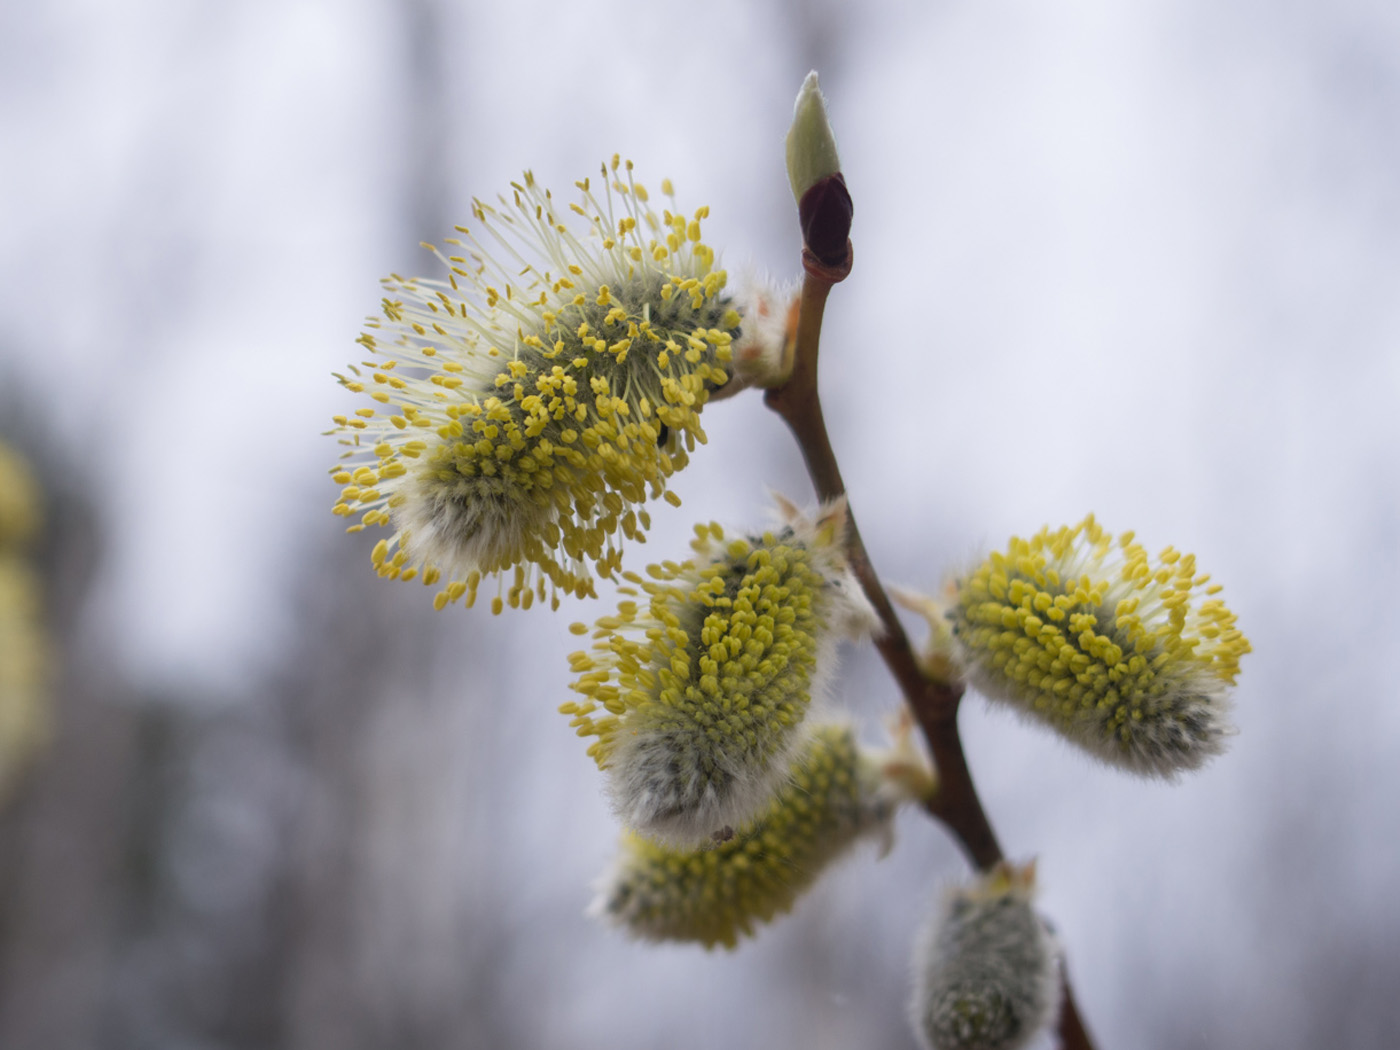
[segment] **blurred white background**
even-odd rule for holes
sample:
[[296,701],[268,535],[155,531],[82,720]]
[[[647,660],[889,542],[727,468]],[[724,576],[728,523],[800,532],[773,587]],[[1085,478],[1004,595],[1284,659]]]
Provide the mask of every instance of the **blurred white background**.
[[[634,945],[581,915],[617,835],[592,764],[554,707],[567,697],[568,622],[603,610],[432,613],[427,592],[374,579],[366,537],[345,537],[332,515],[330,416],[351,403],[335,383],[386,272],[433,272],[424,250],[527,167],[561,194],[616,150],[635,159],[643,182],[673,177],[683,206],[712,205],[707,232],[729,268],[796,276],[799,243],[780,144],[806,70],[820,70],[855,204],[855,272],[830,300],[823,356],[828,421],[875,564],[889,580],[927,588],[991,544],[1095,511],[1106,527],[1196,552],[1253,642],[1236,698],[1240,733],[1229,755],[1176,786],[1126,780],[972,699],[962,714],[969,757],[993,823],[1013,856],[1039,855],[1044,909],[1062,934],[1084,1016],[1103,1047],[1388,1047],[1400,1023],[1397,643],[1400,621],[1400,8],[1384,1],[842,4],[832,0],[574,5],[320,0],[57,2],[0,8],[0,432],[34,453],[51,491],[52,616],[64,651],[53,741],[0,825],[0,1047],[912,1047],[903,1014],[912,927],[963,863],[940,829],[909,813],[891,857],[855,856],[782,921],[733,954]],[[684,508],[658,508],[652,541],[631,558],[673,556],[696,519],[746,523],[764,514],[767,487],[810,498],[796,449],[756,396],[707,410],[710,444],[677,481]],[[841,691],[872,733],[897,694],[871,653],[849,654]]]

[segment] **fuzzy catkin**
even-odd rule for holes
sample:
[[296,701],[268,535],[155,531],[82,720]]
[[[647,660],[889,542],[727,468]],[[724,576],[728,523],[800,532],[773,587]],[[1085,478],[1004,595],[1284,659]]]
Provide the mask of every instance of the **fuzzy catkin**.
[[642,503],[657,496],[680,502],[666,484],[705,436],[698,415],[712,391],[728,382],[731,345],[742,323],[713,250],[700,240],[705,207],[689,216],[651,209],[649,191],[632,177],[632,164],[614,157],[596,190],[588,179],[579,182],[580,204],[561,204],[528,173],[497,206],[475,201],[472,226],[432,250],[444,266],[444,279],[387,277],[381,318],[371,318],[359,340],[367,356],[338,380],[370,403],[334,419],[344,452],[331,477],[341,488],[333,513],[356,520],[347,531],[390,525],[391,533],[374,547],[372,561],[380,576],[440,586],[434,606],[473,602],[483,578],[511,574],[492,607],[529,607],[537,599],[595,595],[594,573],[607,579],[620,568],[623,539],[639,539],[650,525]]
[[1229,691],[1250,646],[1207,575],[1197,573],[1194,556],[1166,547],[1153,562],[1129,532],[1116,539],[1088,516],[1076,526],[1042,530],[1028,540],[1013,538],[1004,552],[996,552],[956,582],[949,615],[958,659],[971,683],[989,699],[1009,705],[1105,762],[1137,774],[1167,777],[1198,767],[1222,750],[1233,729],[1228,720]]
[[915,986],[910,1013],[915,1028],[929,1050],[1017,1050],[1053,1021],[1059,1008],[1061,994],[1054,940],[1031,905],[1034,887],[1033,867],[1018,870],[1003,863],[970,885],[953,888],[918,946],[915,961]]
[[878,761],[861,752],[851,728],[831,725],[812,730],[790,770],[790,777],[758,819],[723,842],[698,849],[676,849],[630,833],[623,838],[619,860],[602,881],[591,911],[642,939],[698,942],[708,948],[718,944],[733,948],[740,937],[754,934],[756,926],[790,910],[796,900],[838,856],[861,838],[888,835],[898,793],[882,781]]
[[[584,699],[560,705],[581,735],[598,737],[589,750],[605,773],[614,808],[627,827],[675,846],[693,846],[748,822],[763,809],[786,774],[806,711],[825,687],[838,635],[869,633],[877,622],[844,558],[845,506],[827,506],[813,522],[786,504],[787,526],[755,536],[729,539],[719,525],[697,526],[696,557],[680,565],[669,562],[649,567],[650,582],[629,574],[617,615],[597,620],[593,653],[576,652],[570,659],[579,676],[571,688]],[[639,587],[649,598],[644,608],[636,601]]]

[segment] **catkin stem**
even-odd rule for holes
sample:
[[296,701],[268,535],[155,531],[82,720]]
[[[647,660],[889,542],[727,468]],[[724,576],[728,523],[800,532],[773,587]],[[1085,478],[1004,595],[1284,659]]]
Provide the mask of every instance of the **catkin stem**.
[[[921,673],[914,651],[864,547],[853,510],[848,501],[847,548],[849,562],[883,625],[883,634],[875,643],[886,665],[899,686],[926,739],[936,766],[939,789],[924,805],[928,812],[948,828],[977,868],[986,871],[1002,858],[1002,852],[972,782],[956,724],[963,688],[932,681]],[[850,272],[852,258],[849,244],[844,262],[836,267],[824,264],[804,249],[804,280],[801,295],[793,373],[786,385],[766,392],[765,403],[787,423],[797,442],[819,498],[825,502],[847,494],[826,429],[818,391],[818,350],[826,300],[832,287]],[[1080,1018],[1066,977],[1059,1033],[1063,1050],[1093,1050],[1093,1044]]]

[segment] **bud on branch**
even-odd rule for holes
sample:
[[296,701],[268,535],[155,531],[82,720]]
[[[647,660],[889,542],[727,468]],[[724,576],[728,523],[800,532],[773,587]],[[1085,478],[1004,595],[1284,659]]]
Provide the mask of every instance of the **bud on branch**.
[[799,217],[805,245],[826,267],[841,268],[847,263],[849,235],[853,212],[853,203],[840,170],[840,162],[816,72],[811,72],[805,80],[796,101],[793,120],[786,139],[786,161],[791,187],[799,208]]

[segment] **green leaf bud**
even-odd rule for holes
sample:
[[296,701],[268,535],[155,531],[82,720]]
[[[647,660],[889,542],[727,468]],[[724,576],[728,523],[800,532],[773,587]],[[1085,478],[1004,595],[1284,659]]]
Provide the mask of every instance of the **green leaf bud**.
[[788,133],[786,149],[789,178],[798,206],[804,245],[820,263],[844,276],[850,268],[849,236],[853,215],[853,203],[845,183],[822,96],[814,72],[809,74],[797,99],[793,122]]
[[830,126],[824,97],[820,89],[817,72],[813,71],[806,76],[795,102],[793,118],[786,139],[786,166],[794,198],[799,204],[808,191],[823,180],[840,172],[841,167],[834,135]]

